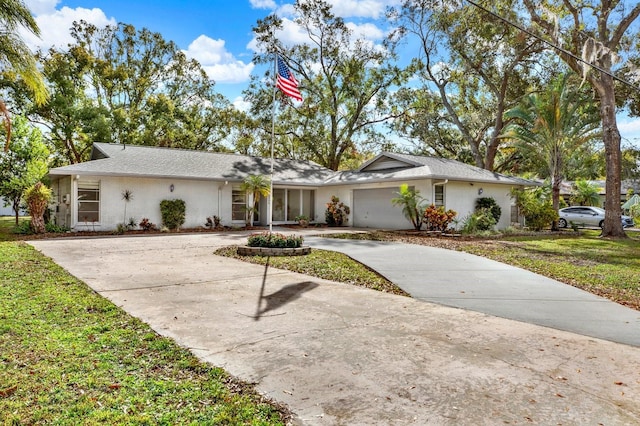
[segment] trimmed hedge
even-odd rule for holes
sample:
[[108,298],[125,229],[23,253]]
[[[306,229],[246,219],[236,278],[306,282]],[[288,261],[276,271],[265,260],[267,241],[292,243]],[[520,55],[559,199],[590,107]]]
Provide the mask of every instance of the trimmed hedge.
[[292,235],[288,236],[280,233],[274,233],[265,232],[258,234],[253,234],[249,236],[247,245],[250,247],[284,248],[297,248],[302,246],[303,241],[303,237]]

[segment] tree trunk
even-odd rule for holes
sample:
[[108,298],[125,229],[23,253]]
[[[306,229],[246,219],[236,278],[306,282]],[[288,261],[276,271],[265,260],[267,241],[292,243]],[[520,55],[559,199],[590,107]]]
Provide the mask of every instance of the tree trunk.
[[622,210],[620,201],[621,189],[621,137],[617,127],[616,116],[616,109],[613,78],[603,74],[600,80],[601,85],[598,91],[601,102],[600,112],[603,126],[603,141],[605,146],[606,176],[605,218],[601,237],[626,238],[627,236],[622,226],[621,219]]
[[[553,209],[557,212],[559,211],[560,187],[562,180],[560,177],[554,175],[552,178],[552,205]],[[551,231],[559,231],[558,220],[554,219],[551,225]]]

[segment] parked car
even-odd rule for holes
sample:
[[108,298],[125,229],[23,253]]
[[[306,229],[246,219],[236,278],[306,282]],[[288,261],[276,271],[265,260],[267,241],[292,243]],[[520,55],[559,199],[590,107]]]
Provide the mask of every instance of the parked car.
[[[565,208],[559,210],[559,219],[558,226],[564,229],[572,223],[578,226],[591,226],[603,228],[605,215],[605,210],[599,207],[585,206],[574,206]],[[635,226],[632,218],[623,214],[621,218],[623,228]]]

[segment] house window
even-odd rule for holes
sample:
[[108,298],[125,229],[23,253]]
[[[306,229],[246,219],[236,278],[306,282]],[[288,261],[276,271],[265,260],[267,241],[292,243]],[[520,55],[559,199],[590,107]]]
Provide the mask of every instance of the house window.
[[78,215],[77,219],[78,223],[96,223],[100,221],[100,190],[98,181],[78,181]]
[[244,221],[246,213],[246,192],[239,190],[232,190],[232,221]]
[[445,206],[444,199],[444,185],[435,185],[434,190],[434,203],[436,207],[443,207]]

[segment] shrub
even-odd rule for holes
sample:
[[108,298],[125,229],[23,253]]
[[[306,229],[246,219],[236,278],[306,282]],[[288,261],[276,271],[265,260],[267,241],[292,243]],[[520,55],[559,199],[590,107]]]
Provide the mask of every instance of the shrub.
[[462,232],[470,234],[491,230],[496,224],[495,219],[493,215],[489,209],[483,208],[478,210],[477,210],[472,214],[466,217],[464,220],[462,228]]
[[149,231],[154,230],[156,229],[156,225],[153,223],[147,218],[143,218],[139,224],[137,225],[144,231]]
[[495,221],[494,225],[498,223],[500,219],[501,215],[501,207],[497,203],[495,199],[491,197],[481,197],[476,200],[476,210],[484,209],[488,209],[493,217]]
[[180,199],[176,199],[174,200],[162,200],[160,204],[161,215],[163,224],[166,227],[173,230],[177,230],[185,222],[186,210],[186,205],[184,201]]
[[68,227],[55,224],[51,222],[45,224],[45,229],[47,233],[64,233],[70,231]]
[[513,190],[512,193],[520,210],[526,221],[526,225],[533,231],[539,231],[548,226],[554,221],[558,219],[558,214],[553,208],[551,199],[547,195],[544,188],[537,188],[526,190]]
[[[544,202],[530,205],[524,214],[527,226],[534,231],[539,231],[550,225],[553,221],[558,219],[558,214],[550,202]],[[572,223],[572,229],[574,226]]]
[[450,224],[458,213],[450,209],[445,211],[443,206],[437,207],[433,204],[426,208],[423,214],[423,221],[426,225],[428,231],[439,231],[443,232],[446,231]]
[[350,212],[350,208],[340,201],[338,197],[332,196],[330,202],[326,204],[327,208],[325,212],[325,217],[326,223],[330,226],[341,226],[348,221],[348,215]]
[[249,236],[247,245],[251,247],[283,248],[297,248],[302,246],[303,241],[303,237],[292,235],[288,236],[280,233],[274,233],[265,232],[257,234],[253,234]]

